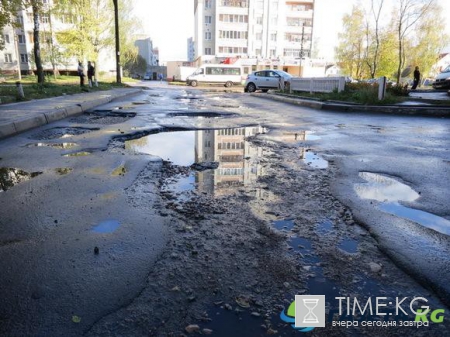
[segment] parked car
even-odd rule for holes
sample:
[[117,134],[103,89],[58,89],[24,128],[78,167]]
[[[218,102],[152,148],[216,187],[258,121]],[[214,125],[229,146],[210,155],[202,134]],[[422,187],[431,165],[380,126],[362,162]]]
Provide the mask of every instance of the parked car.
[[266,93],[269,89],[279,89],[281,83],[284,79],[284,88],[289,87],[291,80],[293,76],[286,72],[279,70],[272,70],[263,70],[254,72],[248,75],[245,82],[244,91],[247,92],[254,92],[257,90],[261,90]]
[[435,81],[432,85],[434,89],[439,89],[450,88],[450,65],[449,65],[439,74],[436,77]]

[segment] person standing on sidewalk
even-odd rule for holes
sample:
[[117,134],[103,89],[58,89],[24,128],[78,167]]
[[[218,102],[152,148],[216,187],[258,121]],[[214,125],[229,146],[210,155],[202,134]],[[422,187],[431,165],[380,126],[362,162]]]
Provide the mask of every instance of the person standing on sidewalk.
[[95,68],[92,63],[91,61],[88,61],[87,73],[88,77],[88,84],[91,89],[93,86],[93,78],[95,75]]
[[415,90],[420,82],[420,78],[421,76],[418,65],[417,67],[416,65],[414,73],[414,79],[413,84],[411,88],[413,90]]
[[81,61],[80,63],[79,61],[78,66],[78,75],[80,78],[80,87],[84,87],[84,76],[85,78],[84,68]]

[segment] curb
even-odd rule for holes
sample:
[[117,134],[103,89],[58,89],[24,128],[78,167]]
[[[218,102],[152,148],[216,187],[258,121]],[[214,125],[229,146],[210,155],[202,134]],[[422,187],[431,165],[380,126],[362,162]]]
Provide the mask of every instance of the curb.
[[450,107],[443,107],[434,105],[410,106],[395,106],[391,105],[387,106],[360,105],[342,104],[331,103],[288,97],[283,95],[271,94],[252,94],[258,97],[270,99],[296,105],[308,107],[320,110],[344,112],[368,113],[398,115],[414,116],[437,117],[450,117]]
[[140,93],[143,89],[132,89],[128,92],[119,93],[112,95],[78,103],[72,103],[66,107],[62,107],[52,110],[30,117],[17,120],[17,121],[0,124],[0,139],[1,139],[44,125],[72,116],[80,114],[87,110],[91,109],[97,106],[109,103],[113,100],[135,95]]

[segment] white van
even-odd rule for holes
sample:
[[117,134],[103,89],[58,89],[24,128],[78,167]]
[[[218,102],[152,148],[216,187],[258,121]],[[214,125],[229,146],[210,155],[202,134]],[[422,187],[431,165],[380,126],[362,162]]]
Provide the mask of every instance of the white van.
[[230,87],[235,84],[242,84],[242,70],[240,66],[227,65],[219,64],[205,64],[200,67],[191,75],[187,77],[186,81],[187,85],[196,86],[200,83],[209,84],[222,84],[226,87]]
[[449,65],[439,74],[436,77],[435,81],[432,85],[434,89],[439,89],[450,88],[450,65]]

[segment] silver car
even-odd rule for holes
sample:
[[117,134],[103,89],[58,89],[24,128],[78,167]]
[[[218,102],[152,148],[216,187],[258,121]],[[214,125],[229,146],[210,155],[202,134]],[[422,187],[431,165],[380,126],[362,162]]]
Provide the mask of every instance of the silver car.
[[245,83],[244,92],[254,92],[257,90],[261,90],[266,93],[270,89],[279,89],[288,88],[291,80],[293,76],[286,72],[279,70],[272,70],[263,70],[254,72],[248,75]]

